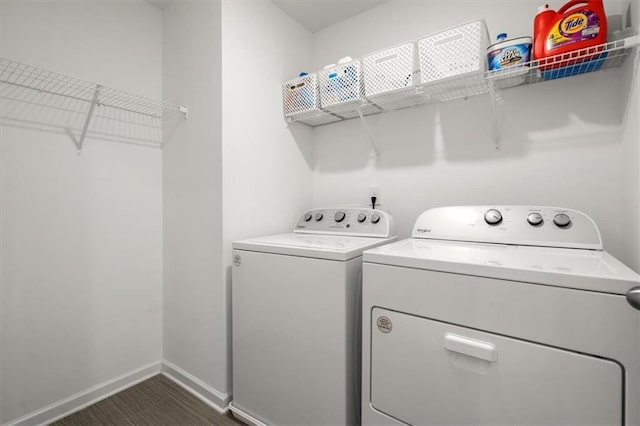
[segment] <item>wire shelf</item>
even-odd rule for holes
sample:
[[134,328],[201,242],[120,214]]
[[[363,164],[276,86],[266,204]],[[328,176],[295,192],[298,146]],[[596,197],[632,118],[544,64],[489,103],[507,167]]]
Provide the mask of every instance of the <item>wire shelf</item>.
[[[354,101],[343,110],[334,109],[330,111],[336,114],[330,120],[314,120],[312,124],[303,120],[293,119],[314,126],[351,118],[358,117],[357,106],[370,106],[364,115],[378,113],[376,106],[385,111],[392,111],[428,103],[443,102],[490,93],[495,89],[499,90],[522,85],[534,84],[573,76],[586,73],[619,67],[640,43],[640,35],[631,37],[530,62],[492,71],[482,71],[443,78],[437,80],[380,93],[366,95],[358,101]],[[367,81],[366,68],[363,81]]]
[[316,126],[326,124],[343,120],[344,118],[335,114],[330,113],[319,109],[312,109],[310,110],[304,111],[292,114],[286,117],[287,122],[300,122],[307,125],[312,126]]
[[532,61],[527,63],[498,70],[486,72],[486,79],[495,83],[498,88],[512,87],[517,85],[530,84],[569,77],[596,71],[620,67],[636,45],[640,44],[640,36],[631,37],[599,45],[541,59]]
[[369,115],[381,112],[380,108],[376,105],[369,102],[363,99],[356,99],[326,107],[324,109],[329,112],[339,116],[345,119],[357,117],[362,113],[364,115]]
[[369,99],[384,110],[387,111],[393,111],[416,106],[426,103],[428,100],[424,95],[423,91],[418,87],[412,86],[402,88],[393,90],[371,96]]
[[485,76],[484,72],[471,74],[447,78],[432,84],[426,84],[421,87],[430,102],[442,102],[471,97],[477,95],[484,94],[489,92],[489,84]]
[[163,140],[163,130],[167,130],[167,121],[176,125],[182,115],[186,118],[187,107],[144,97],[51,71],[0,57],[0,124],[67,134],[81,151],[85,137],[152,146],[161,147]]

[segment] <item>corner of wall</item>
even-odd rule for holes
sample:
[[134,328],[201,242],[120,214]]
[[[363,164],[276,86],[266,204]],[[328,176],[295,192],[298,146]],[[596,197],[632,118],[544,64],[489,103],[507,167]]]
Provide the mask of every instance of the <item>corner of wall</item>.
[[163,78],[164,95],[172,101],[189,107],[189,119],[165,131],[166,139],[163,152],[164,309],[163,340],[163,355],[173,375],[182,377],[203,389],[216,390],[209,393],[224,395],[227,390],[226,314],[222,276],[222,255],[219,242],[222,237],[221,69],[221,2],[204,1],[192,2],[173,0],[164,9]]

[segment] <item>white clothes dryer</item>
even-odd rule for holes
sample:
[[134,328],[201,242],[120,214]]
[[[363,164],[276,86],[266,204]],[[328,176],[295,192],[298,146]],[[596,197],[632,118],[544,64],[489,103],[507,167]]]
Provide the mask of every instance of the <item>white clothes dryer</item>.
[[233,400],[230,407],[234,414],[250,424],[296,425],[353,425],[358,423],[360,378],[360,306],[362,251],[396,241],[392,217],[385,212],[365,208],[317,209],[302,214],[292,233],[233,242],[232,300]]
[[597,225],[586,215],[575,210],[546,207],[506,206],[441,207],[424,212],[416,221],[411,238],[363,253],[363,294],[362,425],[479,425],[639,425],[640,421],[640,276],[604,251]]

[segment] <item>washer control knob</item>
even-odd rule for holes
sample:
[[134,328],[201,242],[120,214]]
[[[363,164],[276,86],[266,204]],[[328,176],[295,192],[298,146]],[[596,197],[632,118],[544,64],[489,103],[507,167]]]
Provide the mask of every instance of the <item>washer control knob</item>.
[[484,218],[486,223],[490,225],[497,225],[502,222],[503,217],[500,211],[496,209],[490,209],[485,213]]
[[307,222],[309,222],[312,218],[312,214],[310,213],[306,213],[304,216],[304,220]]
[[563,213],[558,213],[560,214],[556,214],[553,220],[555,224],[559,227],[563,228],[568,226],[571,224],[571,220],[569,216],[567,214]]
[[342,211],[337,211],[334,216],[335,223],[336,222],[342,222],[345,218],[346,214]]
[[317,213],[316,212],[315,219],[317,221],[321,221],[323,218],[323,213],[319,213],[321,212]]
[[357,217],[357,221],[360,223],[364,222],[366,219],[366,214],[364,213],[359,213]]
[[543,222],[543,218],[541,214],[536,212],[531,212],[527,217],[527,221],[530,225],[535,226],[541,225]]
[[379,214],[375,213],[371,215],[371,221],[373,224],[377,224],[380,220],[381,218]]

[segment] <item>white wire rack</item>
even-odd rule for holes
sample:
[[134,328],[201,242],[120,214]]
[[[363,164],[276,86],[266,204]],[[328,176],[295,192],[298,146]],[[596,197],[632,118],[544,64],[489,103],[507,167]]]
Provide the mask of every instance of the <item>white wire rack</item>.
[[416,106],[426,103],[429,100],[425,97],[421,88],[416,86],[410,86],[392,90],[371,96],[369,99],[385,111],[393,111]]
[[599,45],[541,59],[495,71],[486,72],[486,79],[495,83],[498,88],[512,87],[517,85],[530,84],[569,77],[582,74],[619,67],[640,42],[640,35],[631,37]]
[[[533,84],[621,66],[625,60],[636,48],[640,43],[640,35],[631,37],[534,61],[494,71],[487,71],[476,73],[468,73],[457,76],[452,76],[429,82],[373,94],[366,94],[361,100],[363,106],[371,102],[386,111],[392,111],[423,104],[447,101],[495,92],[499,90],[526,84]],[[322,122],[316,121],[313,125],[325,124],[329,122],[337,121],[359,115],[351,114],[347,117],[336,110],[336,115],[331,120]],[[363,81],[367,82],[366,67]],[[387,73],[394,73],[388,69]]]
[[365,99],[355,99],[353,100],[339,103],[324,108],[329,112],[337,116],[341,117],[341,119],[347,119],[357,117],[361,114],[366,115],[375,114],[381,112],[380,108]]
[[491,92],[492,88],[503,89],[526,84],[533,84],[551,80],[560,79],[596,71],[619,67],[640,42],[640,35],[628,38],[541,59],[493,71],[489,71],[479,74],[465,75],[447,78],[428,84],[421,85],[425,95],[429,98],[427,102],[438,102],[470,97]]
[[188,107],[152,99],[29,65],[0,57],[0,123],[4,125],[64,133],[70,136],[79,152],[86,137],[159,147],[163,144],[163,130],[168,130],[167,123],[176,125],[181,116],[187,118]]
[[300,122],[307,125],[314,127],[319,125],[326,124],[343,120],[344,118],[340,116],[318,109],[314,109],[309,111],[297,113],[293,115],[286,118],[287,122]]

